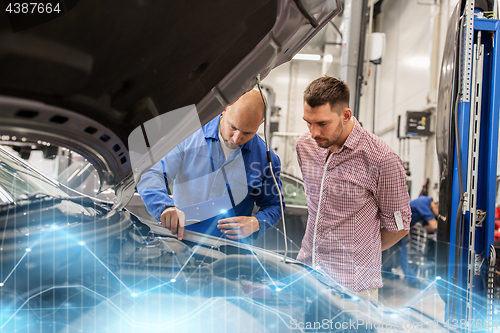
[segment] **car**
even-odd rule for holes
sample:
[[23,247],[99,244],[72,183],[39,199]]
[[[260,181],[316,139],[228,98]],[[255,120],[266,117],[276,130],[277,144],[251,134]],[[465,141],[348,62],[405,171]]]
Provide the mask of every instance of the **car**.
[[385,310],[341,287],[321,272],[278,254],[246,244],[190,232],[180,241],[157,223],[139,217],[124,208],[134,195],[136,182],[144,172],[173,148],[249,90],[273,68],[289,60],[324,26],[341,10],[340,0],[278,0],[198,2],[110,1],[64,1],[64,9],[45,17],[40,12],[20,17],[13,13],[2,12],[0,22],[0,135],[4,141],[63,147],[76,152],[92,163],[99,178],[98,192],[114,189],[113,203],[84,195],[47,177],[5,150],[0,150],[0,282],[0,331],[5,332],[135,332],[139,331],[234,332],[278,332],[314,330],[374,331],[384,325],[409,330],[397,322],[419,322],[446,331],[441,324],[413,309]]
[[[287,256],[296,259],[301,246],[302,239],[305,233],[307,222],[308,213],[307,208],[307,203],[304,184],[301,179],[286,172],[281,172],[280,177],[282,184],[282,191],[286,207],[284,215],[286,227],[288,246]],[[261,237],[250,242],[251,245],[257,246],[279,253],[285,253],[285,240],[283,230],[283,220],[281,219],[276,226],[268,231]]]
[[112,203],[83,195],[45,176],[5,149],[0,147],[0,222],[2,226],[0,303],[2,307],[0,326],[1,332],[62,331],[102,332],[106,331],[135,332],[146,328],[153,332],[173,329],[189,332],[243,331],[260,332],[282,332],[309,327],[321,328],[328,331],[351,326],[351,331],[372,331],[381,324],[397,327],[399,320],[436,325],[436,329],[445,329],[431,318],[413,309],[398,311],[380,308],[339,285],[321,273],[289,258],[284,261],[282,255],[242,243],[187,231],[182,242],[157,223],[138,217],[126,210],[114,210]]
[[[282,184],[282,190],[283,196],[286,206],[284,213],[287,229],[287,239],[289,248],[287,252],[287,256],[295,259],[301,247],[301,242],[305,232],[307,221],[308,212],[304,184],[301,179],[286,172],[281,172],[280,177]],[[78,157],[73,159],[71,164],[60,173],[57,180],[61,183],[79,192],[93,197],[98,189],[99,183],[96,170],[92,167],[91,163],[82,159],[82,157]],[[271,229],[260,238],[249,240],[251,245],[256,246],[279,253],[285,254],[285,240],[283,230],[283,220],[280,220],[275,227]],[[127,209],[142,219],[154,221],[154,219],[148,212],[144,203],[136,191],[131,200],[126,206]],[[102,200],[112,202],[115,197],[113,192],[109,190],[98,194],[96,197]],[[256,212],[259,207],[255,207]]]

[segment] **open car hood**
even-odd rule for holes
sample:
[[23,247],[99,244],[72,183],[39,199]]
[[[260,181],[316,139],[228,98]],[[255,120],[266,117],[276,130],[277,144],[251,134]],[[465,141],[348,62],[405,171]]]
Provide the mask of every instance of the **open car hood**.
[[[157,161],[159,154],[135,167],[130,159],[130,135],[142,125],[160,115],[190,106],[198,114],[200,126],[205,124],[255,85],[257,75],[263,78],[275,67],[289,60],[326,24],[341,10],[340,0],[269,0],[200,2],[196,1],[107,1],[65,1],[65,13],[54,20],[14,33],[5,12],[0,13],[0,135],[31,141],[44,140],[54,145],[68,147],[89,159],[98,170],[102,190],[115,186],[120,207],[127,202],[134,185],[132,171],[138,176]],[[169,146],[174,146],[198,129],[189,129],[169,138]],[[147,141],[140,133],[133,140]]]

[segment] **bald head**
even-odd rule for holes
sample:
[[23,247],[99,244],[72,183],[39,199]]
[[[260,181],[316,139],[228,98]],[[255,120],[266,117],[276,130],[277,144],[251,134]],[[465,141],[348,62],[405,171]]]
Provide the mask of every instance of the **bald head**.
[[226,146],[233,149],[246,143],[253,137],[264,120],[265,106],[259,91],[252,89],[241,97],[224,111],[220,124],[220,132]]
[[242,115],[248,113],[249,116],[254,116],[259,122],[263,120],[265,115],[265,106],[260,93],[258,90],[253,89],[241,96],[236,102],[229,106],[228,105],[227,111],[234,109],[238,110]]

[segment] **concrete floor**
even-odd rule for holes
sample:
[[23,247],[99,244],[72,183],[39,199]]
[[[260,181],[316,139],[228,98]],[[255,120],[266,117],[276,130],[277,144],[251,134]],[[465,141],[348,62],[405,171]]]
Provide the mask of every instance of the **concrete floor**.
[[403,279],[398,278],[396,279],[385,279],[383,288],[379,289],[379,302],[384,306],[396,309],[404,307],[411,307],[424,313],[435,320],[444,321],[445,313],[445,304],[439,295],[434,283],[430,283],[428,287],[424,289],[410,288]]
[[[441,298],[438,293],[435,280],[420,280],[430,285],[423,289],[410,288],[403,279],[398,277],[395,279],[384,279],[384,284],[383,288],[379,289],[379,301],[382,306],[394,309],[400,309],[406,307],[410,307],[425,314],[435,320],[444,322],[445,316],[445,303]],[[495,309],[493,316],[495,321],[495,325],[499,325],[489,332],[500,333],[500,303],[498,300],[494,304]],[[486,330],[475,330],[477,332]]]

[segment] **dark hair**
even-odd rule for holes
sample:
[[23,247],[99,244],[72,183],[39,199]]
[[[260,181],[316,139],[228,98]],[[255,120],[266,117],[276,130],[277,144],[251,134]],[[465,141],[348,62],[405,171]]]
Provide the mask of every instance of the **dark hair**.
[[334,106],[341,105],[349,106],[350,93],[348,84],[341,80],[327,76],[323,76],[310,83],[304,92],[304,101],[311,107],[317,107],[329,103],[333,110]]

